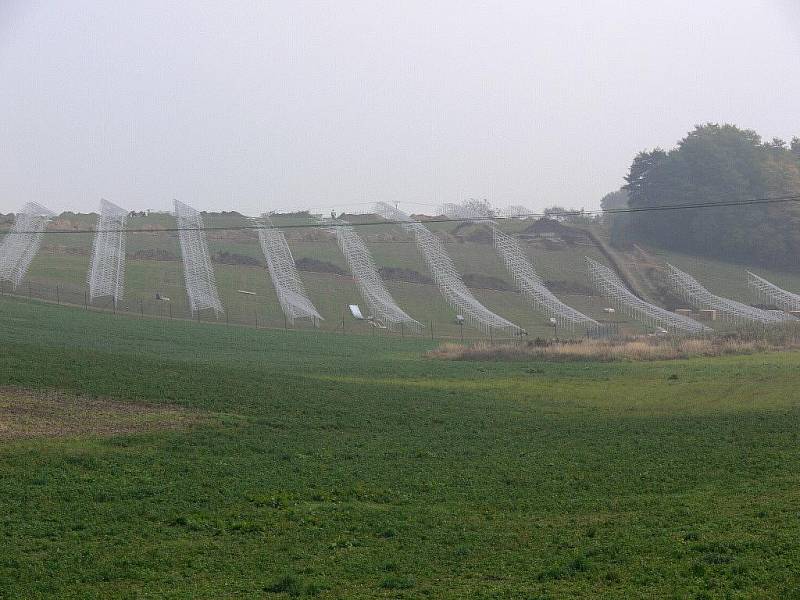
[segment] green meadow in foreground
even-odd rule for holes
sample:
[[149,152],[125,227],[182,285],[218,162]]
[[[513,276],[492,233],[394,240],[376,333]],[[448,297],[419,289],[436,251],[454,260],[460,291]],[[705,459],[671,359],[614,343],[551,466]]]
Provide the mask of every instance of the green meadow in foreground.
[[269,331],[187,322],[144,320],[0,298],[0,597],[335,598],[794,597],[800,594],[800,397],[800,354],[794,352],[642,363],[444,361],[422,357],[434,344],[424,340],[295,331]]

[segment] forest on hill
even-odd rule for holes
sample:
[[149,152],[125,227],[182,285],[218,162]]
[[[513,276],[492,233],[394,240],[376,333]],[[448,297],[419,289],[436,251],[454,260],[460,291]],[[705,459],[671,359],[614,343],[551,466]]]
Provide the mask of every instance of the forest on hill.
[[[641,152],[634,158],[622,189],[603,198],[603,208],[617,208],[626,201],[630,208],[678,206],[712,202],[731,202],[800,195],[800,138],[796,137],[789,143],[777,138],[766,142],[754,131],[730,125],[707,124],[698,126],[669,151],[658,148]],[[685,253],[725,259],[777,268],[798,269],[797,257],[800,253],[800,202],[789,201],[729,207],[647,211],[610,215],[612,243],[623,248],[634,242],[643,242]]]

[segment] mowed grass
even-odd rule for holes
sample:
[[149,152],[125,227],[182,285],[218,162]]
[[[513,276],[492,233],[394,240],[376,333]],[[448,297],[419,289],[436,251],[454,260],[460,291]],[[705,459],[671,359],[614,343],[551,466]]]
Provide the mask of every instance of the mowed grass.
[[422,358],[434,344],[424,340],[298,331],[268,331],[191,322],[152,321],[0,298],[0,386],[180,408],[204,415],[192,426],[117,435],[38,437],[5,441],[0,446],[0,597],[106,598],[113,597],[217,598],[314,596],[324,598],[794,597],[800,593],[800,491],[798,431],[800,424],[800,354],[787,353],[648,363],[449,362]]

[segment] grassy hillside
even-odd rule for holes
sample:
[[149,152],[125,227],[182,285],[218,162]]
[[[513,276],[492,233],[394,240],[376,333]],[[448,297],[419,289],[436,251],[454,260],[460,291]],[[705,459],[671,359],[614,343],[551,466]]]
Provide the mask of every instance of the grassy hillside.
[[[0,596],[77,598],[124,597],[214,598],[315,596],[320,598],[719,597],[794,597],[800,590],[795,564],[800,554],[798,504],[800,355],[793,353],[659,363],[568,364],[443,362],[420,357],[432,343],[420,339],[259,330],[175,321],[140,320],[0,297],[0,465],[0,515]],[[53,403],[52,388],[68,399],[95,397],[153,411],[152,420],[185,415],[170,427],[79,433],[59,427],[59,414],[28,414],[27,434],[17,434],[15,407]]]
[[[212,228],[248,225],[244,219],[236,215],[209,215],[205,217],[214,269],[229,322],[282,328],[284,322],[254,231],[219,231]],[[129,228],[153,230],[127,234],[126,300],[118,309],[123,312],[186,318],[189,314],[176,232],[158,231],[175,225],[167,214],[131,217]],[[381,224],[375,217],[353,216],[351,222],[372,224],[358,229],[380,267],[411,273],[413,281],[386,278],[387,285],[402,308],[427,326],[422,335],[429,337],[432,324],[435,336],[460,336],[460,328],[454,323],[455,311],[443,301],[412,239],[402,228]],[[514,289],[513,281],[480,228],[434,223],[430,228],[441,232],[456,266],[481,302],[529,331],[531,335],[552,335],[552,329],[544,316],[535,312]],[[312,223],[307,217],[275,216],[275,225],[290,226],[285,231],[296,261],[309,263],[300,274],[314,303],[324,318],[322,329],[340,329],[348,303],[364,304],[353,282],[345,260],[332,236],[316,228],[292,227]],[[87,234],[48,234],[31,267],[27,280],[17,293],[83,305],[92,238]],[[601,310],[605,303],[589,298],[583,256],[601,256],[586,239],[579,243],[534,239],[525,246],[541,275],[549,281],[565,302],[600,319],[607,317]],[[65,214],[52,224],[51,229],[78,229],[92,226],[94,216]],[[524,222],[510,222],[503,226],[519,232],[529,225]],[[345,316],[345,330],[366,327]],[[169,305],[155,300],[156,293],[171,299]],[[480,332],[465,328],[465,337],[481,336]],[[256,292],[255,297],[238,291]]]
[[659,249],[652,253],[659,261],[668,262],[689,273],[715,294],[741,300],[747,302],[758,302],[759,300],[748,287],[746,271],[747,269],[777,285],[795,293],[800,293],[800,274],[729,263],[707,258],[684,255]]
[[[272,327],[284,327],[284,319],[267,272],[257,237],[253,231],[213,229],[252,224],[236,214],[205,215],[209,244],[227,322]],[[177,233],[162,230],[174,226],[173,218],[165,213],[130,218],[129,227],[147,231],[127,234],[126,298],[118,311],[160,317],[189,318]],[[426,326],[423,336],[430,337],[431,325],[435,336],[458,337],[461,332],[454,319],[456,312],[443,301],[411,236],[398,227],[382,224],[375,216],[347,216],[352,223],[367,224],[358,228],[400,306]],[[492,247],[489,233],[480,226],[433,222],[428,226],[440,234],[457,268],[480,301],[494,311],[528,330],[531,336],[548,336],[554,333],[545,316],[534,311],[514,289],[513,281]],[[284,226],[294,256],[301,266],[301,277],[324,320],[322,329],[341,330],[343,317],[345,330],[366,331],[366,324],[354,322],[347,314],[347,304],[364,304],[343,257],[331,234],[309,225],[314,223],[309,217],[277,215],[274,224]],[[620,314],[610,317],[602,311],[608,302],[592,295],[585,269],[585,256],[609,262],[588,236],[575,229],[573,238],[529,231],[537,225],[532,221],[503,221],[502,226],[519,237],[541,276],[563,301],[599,320],[619,321],[624,331],[643,331]],[[48,234],[18,294],[83,305],[91,244],[90,234]],[[715,292],[745,301],[755,301],[747,288],[744,267],[649,250],[651,258],[657,265],[669,261],[688,270]],[[635,252],[618,256],[627,272],[652,297],[658,292]],[[93,226],[95,216],[64,214],[52,224],[51,229],[79,229]],[[790,289],[800,290],[800,276],[759,270],[765,277]],[[465,327],[465,337],[479,337],[484,334]],[[155,300],[156,294],[170,298],[169,304]],[[110,309],[109,301],[97,303]]]

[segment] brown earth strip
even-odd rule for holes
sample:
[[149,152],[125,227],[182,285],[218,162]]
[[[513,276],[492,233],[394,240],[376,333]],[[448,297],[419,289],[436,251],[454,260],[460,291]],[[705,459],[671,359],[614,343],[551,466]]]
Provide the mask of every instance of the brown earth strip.
[[207,420],[207,415],[176,406],[148,404],[139,402],[71,396],[54,390],[32,390],[10,387],[0,387],[0,441],[40,437],[113,436],[151,431],[184,428]]

